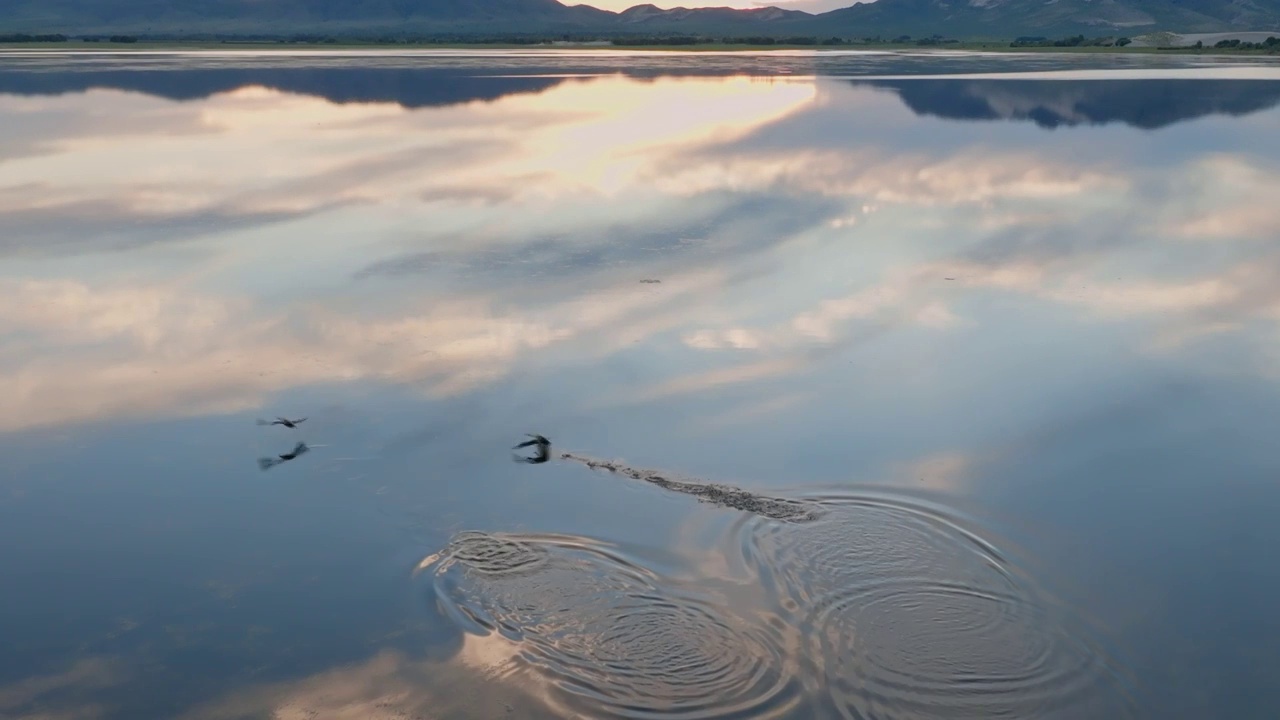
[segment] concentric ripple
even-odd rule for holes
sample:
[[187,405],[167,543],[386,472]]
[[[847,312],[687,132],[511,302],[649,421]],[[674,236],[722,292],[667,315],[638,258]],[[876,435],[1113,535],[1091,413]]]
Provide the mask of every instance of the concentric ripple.
[[830,713],[847,718],[1021,718],[1080,717],[1084,707],[1092,717],[1101,702],[1106,718],[1131,716],[1133,708],[1104,653],[993,545],[938,508],[910,499],[871,494],[813,499],[827,509],[820,519],[804,524],[773,523],[747,515],[736,524],[736,542],[773,591],[775,601],[794,615],[812,664],[806,671],[822,676]]
[[[658,575],[596,544],[572,537],[463,533],[429,563],[437,598],[445,612],[480,632],[495,631],[520,644],[522,660],[553,681],[567,710],[591,717],[661,718],[770,717],[787,710],[797,699],[797,689],[777,639],[697,595],[668,585]],[[511,571],[495,571],[494,558],[502,558]]]
[[462,532],[452,538],[446,552],[454,561],[465,564],[470,571],[488,574],[509,574],[535,569],[545,563],[550,555],[543,546],[522,541],[516,538],[503,537],[479,532]]

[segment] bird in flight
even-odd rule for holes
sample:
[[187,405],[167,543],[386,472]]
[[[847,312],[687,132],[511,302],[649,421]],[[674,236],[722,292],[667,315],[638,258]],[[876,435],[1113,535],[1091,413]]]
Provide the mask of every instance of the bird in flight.
[[283,417],[276,417],[278,418],[274,421],[269,422],[264,420],[258,420],[258,425],[282,425],[289,428],[295,428],[304,421],[308,418],[303,418],[295,420],[291,420]]
[[518,449],[532,446],[536,446],[538,452],[532,457],[527,457],[516,455],[517,460],[526,462],[532,464],[545,463],[549,460],[550,441],[542,435],[534,434],[527,435],[532,439],[519,444],[513,447],[513,449]]

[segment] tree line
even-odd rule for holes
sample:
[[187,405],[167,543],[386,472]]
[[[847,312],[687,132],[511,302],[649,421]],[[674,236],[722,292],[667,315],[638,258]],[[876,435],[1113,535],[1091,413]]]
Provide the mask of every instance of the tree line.
[[[64,34],[38,34],[13,33],[9,34],[0,34],[0,43],[7,44],[46,43],[62,43],[69,42],[72,38]],[[135,43],[139,41],[138,37],[125,35],[112,35],[105,38],[95,37],[83,37],[78,39],[83,42],[95,42],[104,41],[116,43]]]
[[[1251,49],[1256,50],[1260,49],[1273,51],[1280,48],[1280,37],[1270,36],[1261,42],[1254,42],[1242,41],[1238,39],[1228,39],[1217,42],[1213,47],[1217,49]],[[1197,42],[1198,47],[1203,43]]]
[[1132,41],[1129,37],[1120,37],[1108,36],[1087,38],[1083,34],[1052,40],[1042,36],[1020,36],[1010,43],[1010,47],[1124,47],[1130,45]]
[[[901,35],[889,37],[878,35],[861,37],[775,36],[743,36],[723,37],[687,34],[610,36],[571,33],[552,35],[490,35],[452,34],[413,38],[389,36],[342,39],[333,36],[312,34],[235,36],[211,35],[182,38],[177,41],[209,41],[227,43],[327,44],[332,45],[342,43],[388,45],[433,44],[474,44],[537,45],[561,42],[576,43],[592,42],[623,46],[692,46],[713,44],[755,46],[830,46],[913,45],[925,47],[958,44],[963,41],[936,34],[920,37]],[[1056,39],[1040,36],[1020,36],[1008,44],[1014,48],[1059,47],[1124,47],[1132,44],[1131,38],[1108,36],[1089,38],[1079,34]],[[0,33],[0,43],[10,44],[33,43],[63,43],[78,39],[83,42],[136,43],[143,39],[132,35],[88,36],[76,38],[63,34]],[[1280,53],[1280,38],[1272,36],[1261,42],[1251,42],[1234,39],[1221,40],[1213,45],[1213,49]],[[1205,49],[1204,42],[1198,42],[1193,45],[1157,47],[1167,51],[1192,51]],[[146,38],[161,41],[170,38]]]

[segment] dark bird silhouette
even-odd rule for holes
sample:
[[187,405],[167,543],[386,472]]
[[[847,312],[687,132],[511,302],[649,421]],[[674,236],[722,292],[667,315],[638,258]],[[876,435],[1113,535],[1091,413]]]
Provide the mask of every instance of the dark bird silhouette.
[[307,452],[310,448],[304,442],[299,442],[292,451],[280,455],[276,458],[262,458],[258,461],[261,469],[266,470],[277,465],[294,459]]
[[536,455],[529,457],[515,455],[517,461],[526,462],[532,464],[544,463],[548,461],[550,456],[550,441],[543,436],[535,434],[528,434],[532,439],[519,444],[513,447],[513,449],[518,449],[532,446],[536,446],[537,450]]
[[258,420],[258,425],[282,425],[288,428],[295,428],[304,421],[308,418],[303,418],[295,420],[291,420],[283,417],[279,417],[274,421],[270,422],[263,420]]

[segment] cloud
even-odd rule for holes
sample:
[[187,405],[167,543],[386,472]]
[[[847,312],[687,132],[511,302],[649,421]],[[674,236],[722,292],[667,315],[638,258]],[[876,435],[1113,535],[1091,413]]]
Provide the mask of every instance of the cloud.
[[[59,255],[128,250],[166,241],[193,241],[210,234],[231,232],[305,218],[317,212],[317,207],[293,210],[223,206],[202,207],[189,210],[162,209],[162,202],[156,198],[139,199],[70,201],[40,206],[27,202],[22,209],[0,210],[0,254],[34,256]],[[140,212],[137,208],[143,204],[149,209]]]
[[84,700],[84,695],[118,686],[127,679],[118,661],[100,657],[86,657],[77,661],[63,672],[29,677],[6,686],[0,686],[0,716],[17,720],[95,720],[106,715],[107,708],[101,704]]
[[0,325],[14,341],[0,357],[0,385],[11,400],[0,413],[0,431],[111,417],[200,414],[244,410],[258,405],[267,393],[306,384],[382,378],[420,386],[426,394],[455,394],[505,374],[515,356],[565,337],[572,330],[496,314],[482,299],[457,299],[411,315],[371,321],[352,316],[299,308],[273,313],[258,308],[250,299],[198,295],[173,286],[93,287],[72,281],[7,282],[0,304]]
[[179,720],[231,720],[248,716],[287,720],[402,720],[406,718],[449,720],[476,717],[497,717],[551,719],[557,716],[546,707],[545,691],[531,675],[514,676],[510,668],[514,660],[511,647],[497,636],[481,637],[466,635],[461,653],[451,661],[416,660],[394,651],[383,651],[369,659],[296,680],[247,688],[181,715]]
[[658,400],[671,396],[703,391],[724,386],[759,380],[789,373],[801,364],[797,358],[785,358],[778,360],[736,365],[700,373],[676,377],[647,390],[639,397],[646,401]]
[[1070,164],[1046,163],[1045,158],[1031,153],[994,153],[968,149],[943,158],[921,154],[890,153],[869,148],[797,149],[752,152],[748,149],[724,148],[707,150],[697,156],[657,168],[651,180],[668,193],[691,195],[718,189],[809,193],[859,199],[862,203],[909,204],[926,207],[971,204],[985,206],[997,200],[1051,200],[1078,195],[1088,191],[1124,192],[1128,180],[1120,174]]
[[1280,186],[1280,171],[1264,165],[1262,160],[1222,154],[1214,154],[1200,159],[1184,171],[1178,172],[1170,193],[1181,199],[1179,203],[1170,205],[1164,213],[1163,226],[1171,235],[1192,240],[1265,240],[1280,236],[1280,206],[1273,202],[1275,188]]
[[922,487],[931,490],[955,494],[971,490],[972,472],[977,462],[970,453],[953,451],[934,454],[901,465],[896,472],[902,484],[908,486]]
[[[956,241],[938,240],[955,249],[945,256],[883,269],[877,277],[850,281],[857,290],[817,300],[776,324],[733,323],[687,330],[681,340],[691,349],[777,354],[842,341],[851,333],[912,325],[943,330],[963,325],[966,298],[955,290],[993,290],[1026,294],[1043,301],[1082,308],[1101,319],[1141,319],[1157,325],[1155,343],[1168,349],[1180,342],[1237,327],[1236,321],[1273,312],[1265,271],[1250,271],[1247,264],[1205,272],[1202,266],[1153,278],[1119,264],[1169,242],[1168,237],[1244,240],[1268,236],[1277,217],[1265,190],[1280,184],[1280,177],[1254,159],[1222,154],[1196,158],[1187,172],[1087,165],[1028,152],[1011,153],[964,151],[949,156],[885,154],[872,150],[798,148],[766,152],[729,146],[709,149],[668,177],[674,192],[698,193],[724,183],[740,189],[819,193],[845,197],[857,209],[831,223],[832,232],[875,233],[902,232],[902,214],[892,228],[872,220],[897,208],[931,208],[919,231],[939,235],[947,223],[964,235]],[[830,249],[809,245],[806,252],[827,256]],[[761,309],[744,308],[739,315],[761,315]]]
[[788,10],[793,10],[817,14],[850,7],[857,2],[868,3],[876,0],[782,0],[775,2],[761,2],[757,0],[753,4],[759,7],[776,7]]
[[0,159],[7,161],[55,156],[66,151],[63,141],[67,138],[87,135],[124,140],[131,137],[156,136],[181,137],[217,132],[209,126],[188,106],[158,100],[142,94],[106,91],[88,91],[78,96],[75,102],[49,103],[46,99],[12,94],[0,94],[0,114],[5,117],[5,135],[0,140]]
[[797,314],[786,324],[772,328],[758,329],[735,327],[722,330],[698,330],[684,334],[683,341],[689,347],[702,350],[738,349],[743,350],[784,350],[803,345],[831,344],[847,334],[845,324],[854,320],[894,326],[913,324],[934,329],[945,329],[959,324],[959,319],[945,303],[937,300],[915,300],[908,297],[905,285],[886,284],[872,287],[847,296],[822,301],[817,308]]
[[[452,202],[500,198],[516,204],[579,201],[583,194],[612,195],[637,189],[640,174],[657,157],[680,151],[681,146],[734,137],[787,114],[813,98],[812,86],[773,88],[745,81],[665,80],[653,83],[637,98],[626,79],[605,78],[556,86],[543,94],[510,96],[499,101],[410,110],[393,103],[337,104],[252,86],[222,93],[195,103],[175,103],[112,90],[45,98],[1,98],[12,114],[50,120],[50,128],[33,121],[24,126],[27,146],[38,149],[0,165],[0,224],[10,249],[34,254],[120,249],[160,240],[187,240],[209,233],[223,234],[359,204],[416,209],[423,201]],[[110,107],[136,102],[94,124],[86,120],[99,106]]]
[[[0,414],[3,431],[109,418],[186,415],[247,410],[289,387],[358,381],[399,383],[434,397],[456,396],[500,381],[523,363],[568,352],[598,359],[658,337],[686,350],[679,372],[656,366],[648,384],[614,399],[637,402],[741,386],[795,374],[832,353],[901,330],[936,332],[962,328],[976,290],[1018,293],[1112,319],[1161,317],[1166,338],[1204,336],[1232,326],[1241,314],[1269,318],[1266,275],[1222,269],[1120,280],[1109,262],[1166,241],[1165,230],[1229,239],[1268,232],[1274,173],[1260,161],[1221,154],[1199,161],[1200,175],[1054,157],[1049,150],[929,149],[806,135],[802,146],[779,148],[761,134],[826,111],[822,83],[758,83],[744,78],[653,81],[643,86],[615,77],[558,85],[542,94],[414,111],[391,103],[332,103],[253,87],[182,105],[148,98],[148,107],[183,131],[167,135],[76,125],[40,140],[44,154],[0,165],[0,229],[36,277],[4,279],[0,326],[10,338],[0,353],[0,387],[12,400]],[[106,248],[139,254],[69,272],[35,263],[41,253],[77,254]],[[165,277],[155,262],[163,242],[198,242],[202,256],[180,277]],[[88,95],[30,99],[24,112],[89,113]],[[1184,202],[1211,184],[1227,189],[1211,202]],[[122,182],[120,168],[146,169]]]
[[699,419],[694,426],[698,431],[713,431],[740,425],[748,425],[764,418],[777,418],[777,416],[813,400],[816,394],[811,392],[785,392],[761,399],[754,399],[735,405],[729,409],[711,416]]
[[[748,9],[758,6],[753,0],[712,0],[708,2],[688,2],[684,0],[660,0],[652,4],[662,9],[710,7],[729,7],[737,9]],[[640,4],[634,0],[593,0],[589,2],[571,2],[566,4],[575,5],[587,5],[601,9],[619,12]]]
[[[148,257],[89,269],[81,275],[1,278],[0,323],[10,338],[0,355],[0,386],[12,400],[0,414],[0,431],[110,418],[195,415],[249,409],[273,392],[308,384],[367,380],[405,383],[437,397],[463,393],[496,381],[533,353],[575,341],[593,353],[610,353],[680,323],[681,303],[702,305],[727,274],[697,268],[731,252],[751,251],[818,220],[780,212],[767,201],[723,197],[703,204],[673,203],[644,188],[647,166],[693,145],[732,138],[785,115],[813,98],[812,87],[768,87],[737,79],[651,82],[637,99],[632,82],[615,78],[556,86],[549,96],[514,96],[493,102],[410,110],[394,104],[333,104],[250,86],[193,103],[139,100],[156,122],[140,133],[107,116],[102,127],[68,121],[38,139],[43,153],[0,165],[0,250],[32,256],[127,250],[138,253],[163,243],[200,241],[203,255],[171,279]],[[242,278],[279,277],[291,289],[313,261],[338,267],[346,255],[364,259],[363,277],[416,272],[440,258],[505,281],[497,286],[453,275],[449,285],[403,297],[378,293],[382,307],[348,311],[297,298],[266,302],[255,280],[240,289]],[[399,218],[432,220],[401,242],[414,250],[389,257],[342,233],[375,216],[383,238]],[[24,112],[67,118],[91,112],[89,100],[117,105],[132,93],[98,92],[22,101]],[[582,205],[583,195],[639,193],[623,212],[611,204]],[[648,222],[655,212],[686,223],[644,236],[628,228]],[[610,256],[618,248],[643,270],[624,270]],[[575,292],[565,293],[554,276],[573,277]],[[661,288],[637,285],[638,277],[662,277]],[[167,120],[182,132],[149,132]],[[634,241],[620,245],[608,236],[628,233]],[[541,233],[547,242],[528,246],[529,233]],[[486,209],[501,201],[501,215]]]
[[[1196,340],[1242,328],[1247,322],[1262,323],[1263,332],[1252,333],[1250,342],[1263,357],[1280,357],[1280,325],[1280,254],[1252,255],[1247,261],[1221,267],[1129,279],[1119,277],[1110,263],[1143,245],[1137,241],[1132,249],[1110,234],[1078,234],[1063,243],[1037,239],[1036,231],[1015,224],[1008,235],[1002,230],[945,258],[890,268],[849,294],[818,300],[781,323],[756,325],[738,323],[687,330],[680,338],[692,350],[738,353],[745,359],[735,361],[737,370],[718,370],[667,382],[652,391],[659,396],[714,387],[713,380],[755,379],[747,370],[761,367],[776,368],[779,375],[807,366],[806,358],[818,358],[835,349],[909,326],[938,332],[980,322],[981,315],[968,319],[965,311],[983,292],[1012,293],[1046,304],[1078,309],[1099,322],[1139,322],[1146,328],[1135,336],[1134,350],[1168,352]],[[1124,239],[1124,228],[1116,231]]]
[[188,416],[245,411],[261,405],[271,393],[307,385],[361,381],[396,383],[437,399],[460,395],[500,380],[519,364],[559,346],[571,346],[578,355],[604,356],[681,325],[689,307],[706,307],[725,281],[723,273],[693,270],[666,276],[657,291],[630,278],[621,284],[607,273],[572,295],[546,292],[539,283],[509,287],[507,295],[494,291],[418,296],[397,311],[358,312],[320,305],[290,304],[274,308],[251,295],[200,294],[180,280],[156,284],[86,283],[69,279],[0,281],[0,330],[9,339],[0,355],[0,389],[9,400],[0,410],[0,432],[103,419]]

